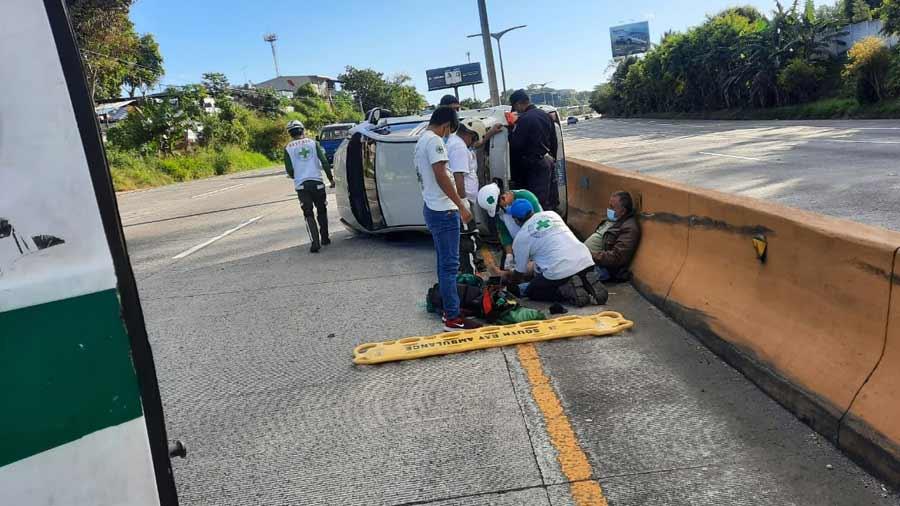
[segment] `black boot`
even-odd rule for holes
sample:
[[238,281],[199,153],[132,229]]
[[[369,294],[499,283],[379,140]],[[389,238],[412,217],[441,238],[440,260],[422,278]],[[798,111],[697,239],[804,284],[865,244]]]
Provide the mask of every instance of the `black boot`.
[[328,225],[328,221],[326,212],[318,212],[317,215],[319,229],[321,236],[321,243],[324,247],[331,243],[329,235]]
[[321,247],[319,235],[319,231],[317,226],[315,218],[312,216],[306,216],[305,219],[311,243],[310,248],[310,253],[315,253],[319,251]]

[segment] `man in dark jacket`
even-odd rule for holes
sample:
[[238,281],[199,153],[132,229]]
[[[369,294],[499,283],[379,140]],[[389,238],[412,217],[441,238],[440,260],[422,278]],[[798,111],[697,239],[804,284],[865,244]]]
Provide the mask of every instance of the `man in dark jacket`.
[[530,98],[524,90],[518,90],[510,95],[510,104],[518,116],[509,137],[511,176],[514,182],[511,186],[528,190],[536,195],[544,210],[555,210],[559,205],[558,182],[555,166],[555,160],[558,143],[554,124],[549,114],[530,103]]
[[630,194],[624,191],[616,191],[610,198],[607,219],[601,222],[597,229],[584,243],[590,251],[597,267],[597,271],[603,281],[609,280],[616,281],[627,281],[630,277],[629,266],[637,250],[640,240],[641,231],[635,216],[633,200]]

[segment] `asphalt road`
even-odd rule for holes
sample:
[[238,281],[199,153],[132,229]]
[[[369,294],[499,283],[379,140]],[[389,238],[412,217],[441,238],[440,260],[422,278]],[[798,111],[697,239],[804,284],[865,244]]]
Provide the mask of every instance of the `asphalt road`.
[[775,201],[791,206],[900,231],[900,120],[847,121],[681,121],[620,119],[591,119],[565,128],[565,146],[567,156],[597,161],[611,166],[697,186]]
[[530,359],[524,349],[504,348],[376,366],[353,366],[350,351],[361,342],[435,333],[441,325],[423,309],[424,292],[435,281],[433,249],[429,237],[413,235],[390,239],[355,236],[339,227],[331,197],[333,244],[317,255],[310,254],[292,184],[278,170],[228,176],[118,196],[157,367],[170,437],[185,441],[189,457],[172,461],[182,505],[574,505],[573,492],[598,483],[610,505],[897,505],[897,498],[626,286],[613,286],[609,306],[637,323],[633,330],[608,338],[577,338],[537,344]]

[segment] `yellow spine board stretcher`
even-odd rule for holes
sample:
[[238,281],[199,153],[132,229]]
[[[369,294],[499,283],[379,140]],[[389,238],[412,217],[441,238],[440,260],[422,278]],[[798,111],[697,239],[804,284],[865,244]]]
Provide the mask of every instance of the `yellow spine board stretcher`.
[[354,349],[354,364],[372,364],[420,358],[518,344],[581,336],[602,336],[614,334],[634,326],[633,322],[625,319],[619,312],[606,311],[592,316],[580,316],[572,315],[544,321],[533,321],[510,325],[485,327],[466,331],[437,334],[425,337],[410,337],[398,340],[361,344]]

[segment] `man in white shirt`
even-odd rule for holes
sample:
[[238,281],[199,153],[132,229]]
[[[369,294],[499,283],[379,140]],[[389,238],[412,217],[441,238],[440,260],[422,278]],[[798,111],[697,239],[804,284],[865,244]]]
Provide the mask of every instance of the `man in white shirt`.
[[456,278],[459,266],[460,221],[467,223],[472,220],[472,214],[456,191],[449,168],[447,152],[443,138],[449,136],[458,126],[458,119],[455,111],[447,107],[438,107],[432,115],[428,127],[421,135],[416,145],[414,159],[424,201],[423,216],[434,241],[437,259],[438,282],[443,304],[442,320],[446,331],[463,330],[480,327],[477,323],[462,318],[460,314]]
[[[329,179],[331,188],[335,187],[334,179],[324,149],[316,140],[306,137],[304,125],[299,120],[293,120],[287,124],[287,129],[292,139],[284,148],[284,161],[286,172],[294,181],[295,189],[298,195],[310,239],[310,252],[315,253],[322,247],[330,244],[328,225],[326,192],[321,173],[324,171]],[[312,211],[315,206],[316,212]]]
[[[479,120],[468,120],[460,124],[456,132],[451,135],[446,145],[448,154],[450,170],[453,175],[456,191],[470,211],[474,212],[474,203],[478,190],[477,160],[472,147],[485,133],[484,124]],[[477,256],[479,242],[476,222],[473,215],[472,221],[462,224],[460,243],[460,272],[474,274],[478,271],[478,266],[481,262]]]
[[523,294],[533,300],[564,302],[581,307],[593,303],[602,304],[606,302],[608,294],[596,275],[593,259],[587,247],[577,239],[559,215],[553,211],[534,213],[532,204],[523,199],[513,201],[508,211],[521,227],[513,242],[515,269],[511,271],[504,271],[500,274],[507,282],[514,283],[531,276],[531,280]]

